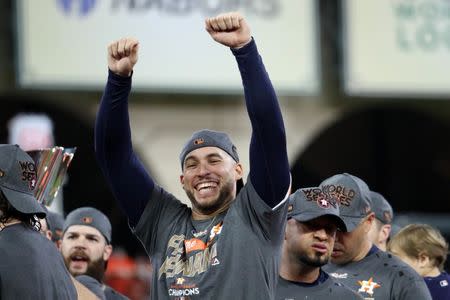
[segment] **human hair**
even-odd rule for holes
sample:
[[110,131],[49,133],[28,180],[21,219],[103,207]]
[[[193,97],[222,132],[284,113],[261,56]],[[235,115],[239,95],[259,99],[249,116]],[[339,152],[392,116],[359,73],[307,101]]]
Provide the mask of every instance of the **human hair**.
[[412,258],[418,258],[422,254],[427,255],[434,266],[439,268],[442,272],[447,256],[449,246],[445,239],[440,232],[440,231],[427,224],[410,224],[399,231],[390,241],[387,248],[390,250],[394,248],[401,250],[406,255]]
[[4,194],[0,190],[0,224],[4,224],[13,219],[16,219],[27,225],[34,230],[40,231],[41,225],[36,215],[32,214],[25,214],[20,212],[14,208],[6,198]]

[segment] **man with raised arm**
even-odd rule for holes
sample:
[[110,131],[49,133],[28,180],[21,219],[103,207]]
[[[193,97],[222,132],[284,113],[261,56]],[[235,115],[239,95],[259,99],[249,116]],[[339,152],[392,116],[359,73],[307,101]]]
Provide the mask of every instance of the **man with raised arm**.
[[143,244],[153,263],[152,299],[273,299],[278,272],[280,248],[282,243],[286,213],[286,200],[290,186],[290,178],[284,126],[276,95],[265,69],[246,20],[238,13],[226,13],[206,20],[206,30],[216,42],[230,48],[235,57],[242,77],[246,104],[252,127],[250,147],[250,170],[247,183],[243,185],[243,170],[236,148],[226,133],[205,129],[195,132],[188,140],[180,153],[181,175],[181,184],[192,204],[191,209],[157,184],[144,169],[132,149],[128,110],[128,98],[131,88],[131,79],[138,52],[138,41],[129,37],[109,44],[108,51],[109,76],[96,121],[96,155],[102,170],[108,181],[117,200],[128,217],[131,228]]

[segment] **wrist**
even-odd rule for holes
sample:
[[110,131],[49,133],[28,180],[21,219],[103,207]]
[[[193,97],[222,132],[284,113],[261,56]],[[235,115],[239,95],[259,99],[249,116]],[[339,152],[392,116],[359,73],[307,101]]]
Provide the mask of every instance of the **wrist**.
[[252,40],[252,37],[251,37],[245,42],[240,44],[235,47],[232,48],[233,50],[237,50],[242,48],[249,44]]

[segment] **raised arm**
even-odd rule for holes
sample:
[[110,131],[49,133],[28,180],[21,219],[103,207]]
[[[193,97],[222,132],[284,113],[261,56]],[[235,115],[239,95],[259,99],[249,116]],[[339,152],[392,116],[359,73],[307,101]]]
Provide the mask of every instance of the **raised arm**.
[[149,199],[154,186],[153,181],[146,171],[132,149],[131,134],[129,123],[128,106],[128,98],[131,88],[131,75],[138,58],[138,40],[127,38],[111,43],[108,47],[108,60],[109,74],[108,79],[97,115],[95,127],[95,153],[101,169],[112,191],[120,206],[127,216],[131,226],[136,225]]
[[276,95],[254,41],[251,37],[250,29],[245,19],[238,13],[228,13],[206,20],[206,29],[215,41],[231,48],[237,60],[243,83],[247,109],[252,127],[252,134],[250,146],[250,179],[260,197],[271,207],[278,205],[286,196],[290,185],[290,177],[286,146],[286,138],[283,120]]

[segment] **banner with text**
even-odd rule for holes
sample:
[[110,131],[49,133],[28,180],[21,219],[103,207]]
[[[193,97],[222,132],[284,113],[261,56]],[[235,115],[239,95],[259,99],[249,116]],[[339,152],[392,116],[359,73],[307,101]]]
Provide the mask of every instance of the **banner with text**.
[[447,72],[450,68],[450,2],[446,0],[371,0],[367,1],[349,0],[343,0],[344,41],[343,45],[344,61],[345,92],[352,95],[395,96],[411,97],[420,96],[450,96],[450,77]]
[[317,12],[314,0],[116,0],[18,0],[16,6],[18,27],[18,82],[25,87],[51,89],[81,88],[86,89],[101,89],[106,82],[107,70],[106,54],[108,43],[123,37],[132,36],[140,40],[139,61],[135,68],[134,87],[139,90],[154,92],[242,93],[242,85],[234,58],[228,49],[214,42],[204,28],[204,18],[228,11],[240,11],[248,20],[269,74],[277,91],[286,94],[314,94],[319,90],[318,45]]

